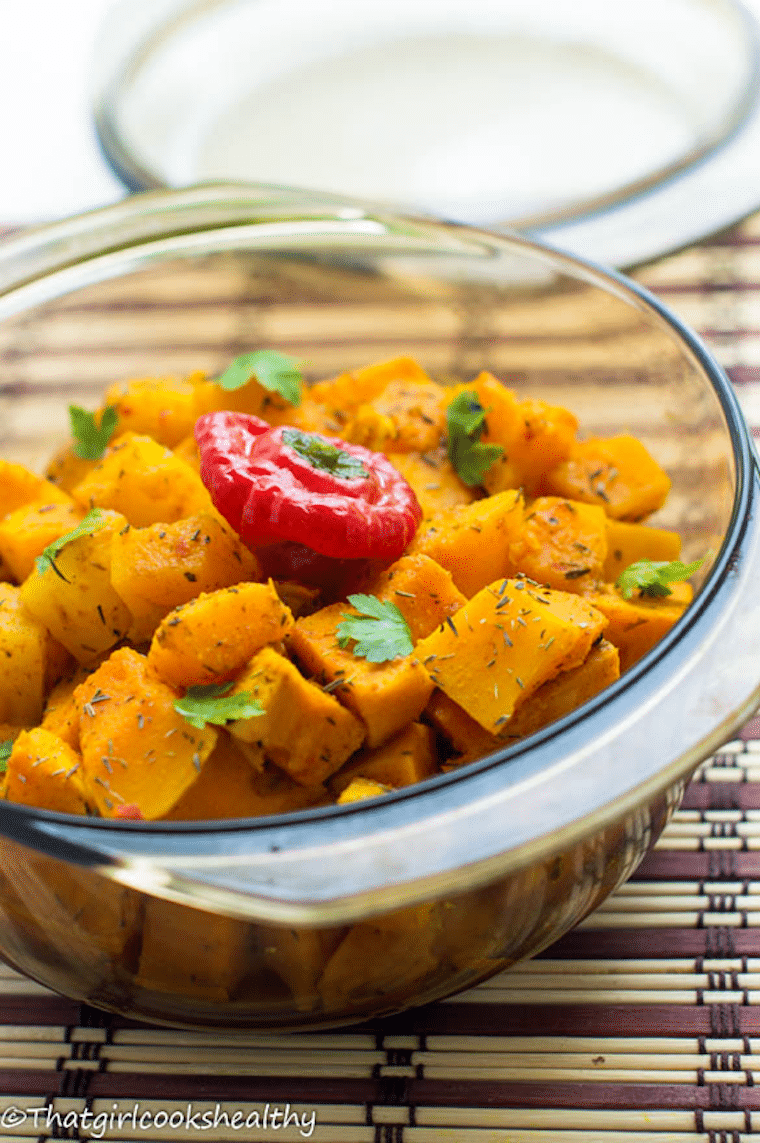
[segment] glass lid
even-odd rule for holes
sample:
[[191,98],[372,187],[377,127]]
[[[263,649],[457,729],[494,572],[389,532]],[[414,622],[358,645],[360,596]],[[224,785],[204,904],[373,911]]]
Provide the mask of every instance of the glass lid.
[[131,190],[223,178],[250,179],[374,198],[478,225],[516,227],[598,260],[629,266],[736,220],[760,202],[760,113],[757,96],[757,43],[753,19],[730,0],[517,0],[386,0],[358,5],[348,0],[129,0],[116,6],[103,30],[97,64],[96,126],[106,157]]

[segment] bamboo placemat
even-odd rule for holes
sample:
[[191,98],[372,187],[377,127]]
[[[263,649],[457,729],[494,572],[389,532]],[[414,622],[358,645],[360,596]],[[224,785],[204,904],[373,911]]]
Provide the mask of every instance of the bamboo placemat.
[[[115,1140],[231,1139],[293,1141],[308,1138],[327,1143],[743,1143],[760,1133],[760,836],[760,718],[701,767],[666,833],[632,880],[580,926],[542,956],[457,997],[400,1016],[332,1033],[233,1037],[149,1028],[64,999],[0,967],[0,1137],[12,1141],[94,1137]],[[735,230],[651,266],[636,276],[703,335],[729,373],[755,432],[760,434],[760,214]]]

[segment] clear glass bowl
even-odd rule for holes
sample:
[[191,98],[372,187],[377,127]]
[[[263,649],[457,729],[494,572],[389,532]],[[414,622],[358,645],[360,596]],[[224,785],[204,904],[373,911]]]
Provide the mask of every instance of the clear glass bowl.
[[629,875],[659,834],[695,765],[735,730],[756,703],[760,630],[758,480],[750,439],[727,380],[695,337],[649,295],[625,279],[528,241],[386,211],[359,201],[265,186],[211,185],[156,193],[35,231],[0,248],[0,415],[2,456],[39,466],[67,433],[67,403],[95,404],[104,385],[130,375],[219,371],[234,355],[254,347],[276,347],[306,360],[311,379],[407,352],[440,379],[461,380],[487,368],[521,392],[571,406],[588,432],[632,431],[644,441],[673,478],[673,492],[659,520],[683,533],[687,559],[708,552],[695,602],[671,633],[615,685],[564,720],[500,754],[370,802],[229,823],[115,823],[0,804],[0,951],[13,965],[62,993],[131,1016],[192,1027],[287,1028],[333,1025],[395,1011],[465,988],[556,940]]

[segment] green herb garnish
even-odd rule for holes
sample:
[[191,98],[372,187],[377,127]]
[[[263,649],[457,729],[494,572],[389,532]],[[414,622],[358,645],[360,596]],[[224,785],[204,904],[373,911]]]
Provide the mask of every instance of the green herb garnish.
[[189,687],[184,696],[174,702],[174,709],[186,719],[195,729],[203,729],[207,723],[222,725],[232,720],[249,718],[265,714],[264,710],[248,691],[229,695],[234,683],[231,681],[220,684],[198,685]]
[[644,559],[629,565],[618,577],[616,584],[624,599],[630,599],[636,589],[641,596],[664,597],[672,594],[669,584],[686,580],[701,567],[704,560],[699,559],[687,565],[679,561],[653,561]]
[[103,411],[99,425],[96,420],[96,415],[76,405],[69,405],[69,414],[72,434],[75,439],[72,448],[74,455],[81,459],[94,461],[101,458],[116,429],[118,422],[118,414],[115,406],[107,406]]
[[413,650],[413,643],[407,622],[395,603],[382,601],[371,595],[356,594],[348,596],[348,602],[359,612],[359,616],[343,614],[344,621],[336,629],[339,646],[344,647],[354,640],[353,655],[366,658],[368,662],[379,663],[410,654]]
[[471,488],[480,485],[485,474],[504,451],[500,445],[480,443],[480,438],[485,430],[485,412],[474,389],[460,392],[448,406],[447,418],[448,456],[460,479]]
[[87,535],[91,535],[105,526],[107,522],[99,509],[93,507],[75,529],[54,541],[44,549],[40,556],[36,557],[35,564],[38,574],[44,574],[49,567],[64,581],[69,582],[56,565],[56,560],[63,548],[75,540]]
[[13,746],[13,740],[9,739],[0,743],[0,773],[5,773],[7,769],[7,762],[11,754]]
[[223,390],[232,391],[241,388],[254,376],[261,386],[271,392],[277,393],[296,408],[301,402],[302,376],[296,359],[273,350],[257,350],[237,357],[217,380]]
[[370,474],[362,463],[348,452],[332,444],[317,434],[305,433],[295,429],[284,429],[282,435],[282,441],[315,468],[325,471],[336,477],[347,479],[359,478],[366,479]]

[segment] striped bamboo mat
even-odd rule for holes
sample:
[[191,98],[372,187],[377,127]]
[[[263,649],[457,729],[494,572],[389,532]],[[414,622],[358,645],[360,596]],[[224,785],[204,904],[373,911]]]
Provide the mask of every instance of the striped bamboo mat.
[[[760,1134],[760,718],[700,768],[667,832],[632,880],[591,917],[538,959],[445,1002],[341,1032],[241,1037],[184,1033],[142,1026],[61,998],[0,967],[0,1137],[15,1142],[56,1138],[270,1140],[286,1143],[306,1138],[326,1143],[741,1143]],[[760,433],[760,214],[735,230],[648,268],[636,275],[704,336],[732,377],[749,420]]]

